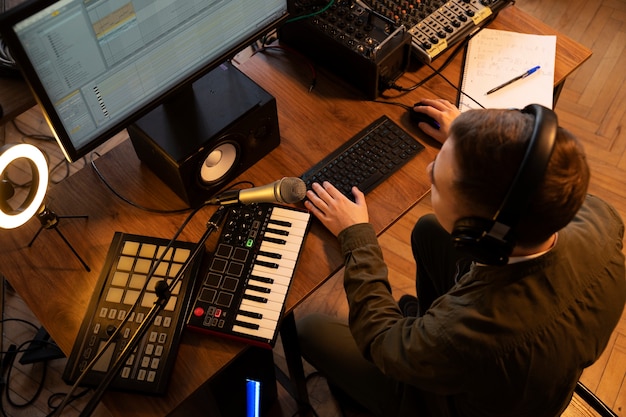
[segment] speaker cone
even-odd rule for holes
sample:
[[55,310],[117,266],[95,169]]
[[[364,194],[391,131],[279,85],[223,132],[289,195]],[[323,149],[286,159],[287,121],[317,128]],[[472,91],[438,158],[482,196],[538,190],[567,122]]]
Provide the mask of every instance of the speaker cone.
[[239,152],[237,144],[233,142],[223,142],[211,150],[204,160],[200,168],[200,182],[204,184],[211,184],[219,181],[226,176],[232,169],[236,167],[239,156]]

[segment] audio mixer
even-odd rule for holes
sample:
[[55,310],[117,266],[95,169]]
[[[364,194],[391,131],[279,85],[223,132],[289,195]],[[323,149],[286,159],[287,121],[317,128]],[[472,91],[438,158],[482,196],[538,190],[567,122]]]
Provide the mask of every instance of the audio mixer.
[[492,20],[499,11],[514,2],[510,0],[455,0],[451,1],[433,0],[362,0],[372,11],[383,16],[398,25],[404,25],[412,37],[412,44],[414,53],[421,61],[429,63],[435,58],[452,45],[463,39]]
[[411,38],[404,26],[399,25],[353,0],[336,0],[326,9],[328,2],[295,0],[291,6],[292,14],[296,17],[281,27],[279,33],[280,41],[298,50],[360,90],[370,99],[375,99],[386,89],[389,82],[394,81],[404,73],[409,63]]
[[454,44],[466,38],[491,21],[501,9],[513,3],[513,0],[357,0],[290,0],[290,9],[295,18],[281,28],[280,36],[281,40],[304,53],[360,89],[370,98],[375,98],[407,69],[409,58],[405,53],[404,44],[420,62],[429,63]]

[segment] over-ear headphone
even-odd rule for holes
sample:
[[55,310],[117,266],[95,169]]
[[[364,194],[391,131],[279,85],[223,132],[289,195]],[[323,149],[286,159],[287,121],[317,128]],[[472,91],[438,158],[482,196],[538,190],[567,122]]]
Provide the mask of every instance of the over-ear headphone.
[[515,245],[514,229],[538,187],[544,175],[554,147],[558,125],[557,116],[552,110],[537,104],[530,104],[520,111],[535,116],[535,122],[529,144],[520,166],[499,208],[492,218],[468,217],[457,220],[451,233],[454,246],[462,251],[467,253],[479,262],[491,265],[505,265]]

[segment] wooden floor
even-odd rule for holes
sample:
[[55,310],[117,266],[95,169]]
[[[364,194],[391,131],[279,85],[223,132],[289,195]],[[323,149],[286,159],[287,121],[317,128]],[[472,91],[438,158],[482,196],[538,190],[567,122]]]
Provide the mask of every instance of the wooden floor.
[[[556,109],[561,124],[576,134],[585,144],[593,174],[590,192],[600,196],[615,206],[626,220],[626,0],[588,0],[518,0],[515,5],[593,50],[593,56],[567,80]],[[613,334],[607,349],[599,361],[584,372],[582,380],[620,416],[626,416],[626,313]],[[417,218],[430,210],[430,200],[426,198],[380,238],[385,257],[390,267],[390,277],[396,296],[414,291],[414,266],[409,245],[409,234]],[[12,319],[4,324],[2,349],[6,350],[12,344],[18,345],[33,337],[37,322],[23,302],[9,288],[5,294],[5,319]],[[2,395],[2,406],[8,416],[45,416],[49,410],[46,403],[50,394],[67,389],[59,377],[66,360],[58,359],[48,362],[48,373],[42,392],[33,405],[18,408],[8,403],[6,395]],[[340,276],[336,276],[321,288],[319,292],[296,310],[298,316],[311,311],[321,311],[345,317],[347,309]],[[22,403],[35,394],[43,365],[16,365],[9,381],[11,402]],[[313,405],[320,417],[338,417],[343,415],[330,394],[324,379],[312,373],[308,387]],[[48,133],[42,115],[34,108],[17,119],[18,126],[31,133]],[[279,386],[279,401],[271,416],[293,416],[297,411],[293,401]],[[52,167],[61,162],[51,177],[59,181],[67,172],[55,144],[44,144],[40,145],[48,149]],[[0,128],[0,143],[23,139],[11,124]],[[275,352],[276,362],[282,367],[281,350],[279,345]],[[75,409],[70,409],[66,415],[79,415]],[[30,320],[34,326],[13,320]],[[566,415],[577,415],[573,406]],[[362,414],[347,412],[347,416],[358,416]],[[314,370],[307,366],[306,371],[311,374]]]

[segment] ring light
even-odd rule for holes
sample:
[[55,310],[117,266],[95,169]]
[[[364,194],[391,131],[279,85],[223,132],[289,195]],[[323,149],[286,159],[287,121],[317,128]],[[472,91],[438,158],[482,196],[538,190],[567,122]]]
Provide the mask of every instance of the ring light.
[[14,161],[21,158],[27,159],[31,168],[32,174],[32,180],[28,195],[20,207],[13,209],[6,200],[0,200],[0,228],[9,229],[15,228],[21,226],[34,216],[42,204],[45,196],[48,184],[48,167],[47,162],[42,152],[35,146],[28,144],[21,143],[7,145],[0,147],[0,176],[3,176],[5,169]]

